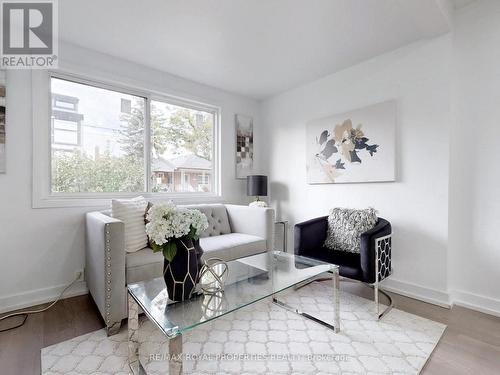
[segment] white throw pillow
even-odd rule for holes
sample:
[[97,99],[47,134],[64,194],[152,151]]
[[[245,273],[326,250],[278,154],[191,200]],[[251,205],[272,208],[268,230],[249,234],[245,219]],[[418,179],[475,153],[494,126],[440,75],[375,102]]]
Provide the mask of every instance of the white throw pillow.
[[125,240],[125,252],[134,252],[147,247],[147,237],[145,229],[145,223],[144,219],[145,211],[148,203],[142,196],[131,199],[112,199],[112,217],[116,218],[124,222]]

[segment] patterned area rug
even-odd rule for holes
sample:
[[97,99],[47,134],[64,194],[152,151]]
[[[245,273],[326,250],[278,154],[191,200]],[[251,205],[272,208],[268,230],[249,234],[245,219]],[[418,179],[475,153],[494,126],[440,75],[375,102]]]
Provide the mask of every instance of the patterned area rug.
[[[379,322],[375,317],[375,302],[342,291],[341,296],[341,332],[337,334],[323,326],[281,308],[268,301],[255,304],[198,327],[183,336],[184,372],[188,374],[418,374],[434,349],[446,327],[442,324],[394,309]],[[125,326],[119,334],[107,338],[104,329],[42,349],[42,375],[63,374],[100,374],[127,375],[131,373],[128,367],[127,331]],[[286,294],[281,299],[323,319],[331,321],[333,316],[331,284],[318,282],[311,284],[297,291]],[[140,340],[148,340],[145,346],[149,353],[156,353],[145,366],[149,374],[168,374],[165,355],[167,346],[162,337],[149,321],[143,319]]]

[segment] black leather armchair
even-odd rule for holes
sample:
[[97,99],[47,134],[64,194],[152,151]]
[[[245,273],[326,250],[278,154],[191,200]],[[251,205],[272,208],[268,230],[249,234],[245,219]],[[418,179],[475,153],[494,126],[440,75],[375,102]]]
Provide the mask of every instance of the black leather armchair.
[[316,259],[338,265],[340,276],[366,283],[373,287],[375,291],[375,300],[378,312],[378,291],[382,293],[390,300],[390,306],[378,317],[380,318],[387,313],[392,306],[392,300],[389,295],[379,289],[379,282],[389,276],[392,271],[391,260],[392,232],[391,223],[380,217],[375,227],[363,233],[360,238],[361,246],[359,254],[332,250],[324,247],[328,226],[328,215],[296,224],[294,228],[294,248],[295,254]]

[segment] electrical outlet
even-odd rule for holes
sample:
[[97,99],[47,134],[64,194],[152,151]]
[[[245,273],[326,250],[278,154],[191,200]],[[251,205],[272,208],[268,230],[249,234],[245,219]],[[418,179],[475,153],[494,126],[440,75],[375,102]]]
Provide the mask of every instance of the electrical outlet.
[[83,281],[85,280],[84,269],[80,269],[76,271],[75,272],[74,277],[76,280],[77,281]]

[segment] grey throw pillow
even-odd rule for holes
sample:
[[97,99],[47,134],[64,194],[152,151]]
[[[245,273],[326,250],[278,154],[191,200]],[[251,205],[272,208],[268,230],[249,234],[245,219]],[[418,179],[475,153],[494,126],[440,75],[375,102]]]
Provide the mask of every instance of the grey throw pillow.
[[374,227],[378,220],[375,209],[371,208],[361,210],[341,208],[333,208],[330,212],[328,219],[328,231],[324,246],[330,249],[354,253],[360,253],[360,237],[362,233]]

